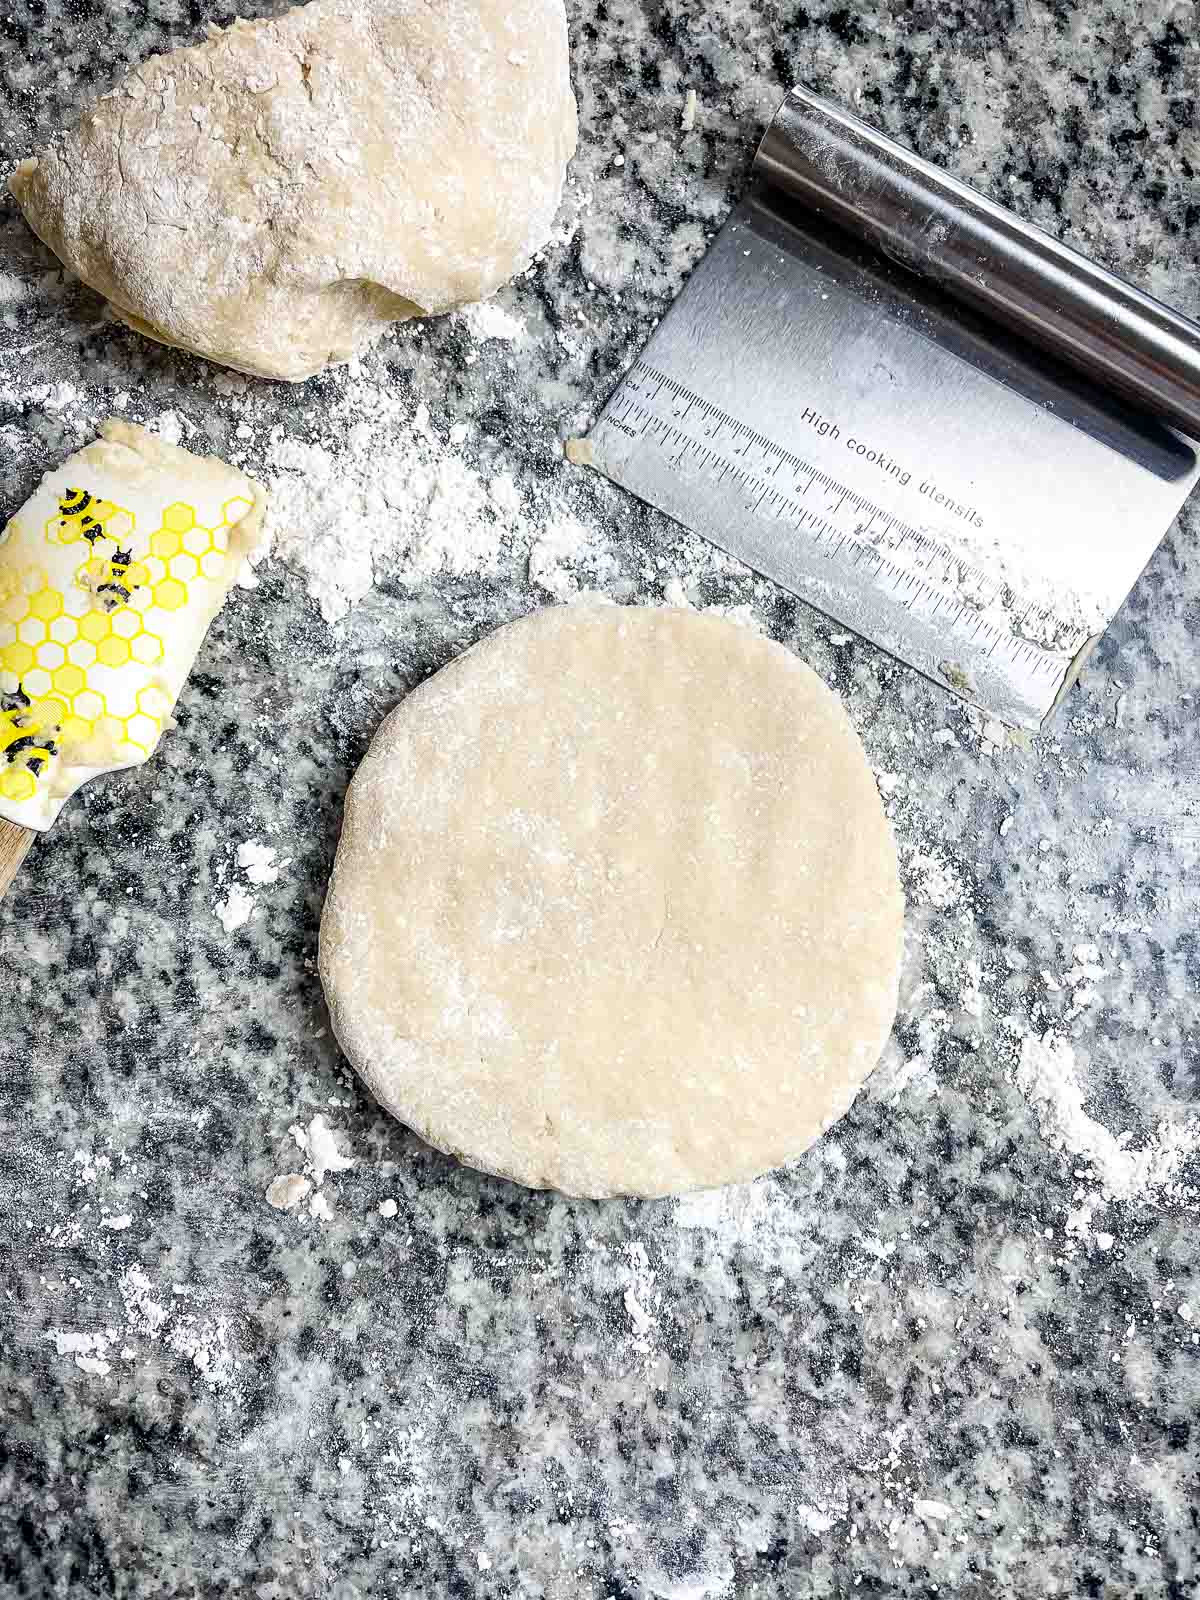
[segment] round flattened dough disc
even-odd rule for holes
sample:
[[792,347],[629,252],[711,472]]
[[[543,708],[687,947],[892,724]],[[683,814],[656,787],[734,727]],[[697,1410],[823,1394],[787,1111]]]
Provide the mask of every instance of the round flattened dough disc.
[[786,649],[724,620],[684,611],[595,606],[547,609],[500,629],[410,695],[384,723],[352,784],[322,927],[321,971],[339,1041],[381,1103],[435,1146],[489,1172],[578,1195],[659,1195],[748,1179],[799,1154],[845,1111],[878,1058],[896,1010],[903,912],[894,843],[861,745],[836,696]]

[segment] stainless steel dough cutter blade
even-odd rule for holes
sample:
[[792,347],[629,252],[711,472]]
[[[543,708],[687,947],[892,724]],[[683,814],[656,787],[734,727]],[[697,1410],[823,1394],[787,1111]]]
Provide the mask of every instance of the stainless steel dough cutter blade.
[[1037,729],[1055,708],[1200,476],[1200,328],[816,95],[794,89],[777,112],[755,157],[753,190],[736,208],[589,433],[591,463],[604,474],[958,695],[1011,725]]

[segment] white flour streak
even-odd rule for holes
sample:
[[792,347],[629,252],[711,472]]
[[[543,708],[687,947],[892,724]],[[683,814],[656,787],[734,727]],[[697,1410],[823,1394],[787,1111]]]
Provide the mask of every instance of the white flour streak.
[[192,1292],[176,1284],[170,1292],[170,1305],[142,1268],[131,1265],[119,1277],[120,1304],[110,1313],[117,1324],[95,1332],[51,1330],[45,1335],[60,1356],[72,1356],[77,1367],[92,1376],[108,1376],[116,1358],[110,1347],[122,1340],[119,1356],[122,1362],[136,1362],[141,1352],[128,1343],[129,1339],[154,1342],[184,1358],[212,1388],[224,1386],[232,1376],[236,1365],[229,1343],[230,1318],[222,1315],[209,1316],[193,1313],[188,1304]]
[[120,1288],[130,1328],[137,1333],[156,1335],[168,1319],[169,1311],[156,1297],[153,1284],[146,1273],[139,1267],[133,1265],[121,1275]]
[[[701,1230],[712,1235],[712,1247],[716,1258],[725,1262],[737,1248],[773,1270],[787,1270],[796,1259],[796,1251],[802,1248],[802,1230],[796,1211],[790,1203],[786,1181],[770,1174],[754,1181],[686,1195],[675,1202],[674,1223],[679,1230]],[[844,1165],[835,1145],[827,1141],[824,1150],[833,1166]]]
[[928,1096],[936,1096],[939,1091],[936,1076],[929,1062],[923,1054],[919,1053],[900,1065],[886,1082],[886,1098],[891,1102],[896,1102],[918,1089],[922,1090]]
[[653,1326],[653,1319],[638,1299],[633,1287],[626,1289],[623,1298],[623,1303],[636,1334],[644,1336]]
[[1033,1106],[1043,1136],[1052,1147],[1088,1164],[1100,1185],[1102,1196],[1087,1198],[1067,1223],[1071,1232],[1085,1232],[1100,1200],[1130,1201],[1170,1197],[1182,1164],[1200,1143],[1200,1118],[1190,1117],[1159,1125],[1149,1142],[1136,1151],[1129,1148],[1131,1133],[1115,1135],[1087,1112],[1074,1049],[1070,1043],[1048,1032],[1041,1037],[1023,1037],[1014,1080]]
[[208,1316],[192,1313],[188,1306],[192,1292],[179,1285],[172,1285],[169,1305],[164,1303],[166,1297],[141,1268],[133,1265],[122,1274],[120,1284],[128,1332],[161,1341],[170,1350],[183,1357],[212,1388],[221,1387],[229,1381],[235,1369],[235,1360],[229,1346],[229,1319],[223,1315]]
[[650,1266],[647,1252],[642,1242],[634,1242],[628,1246],[630,1265],[628,1282],[623,1294],[622,1302],[633,1331],[635,1348],[644,1354],[650,1353],[651,1345],[650,1336],[655,1329],[655,1319],[652,1308],[655,1298],[655,1274]]
[[111,1364],[102,1358],[77,1355],[75,1359],[75,1365],[83,1371],[91,1375],[102,1376],[108,1375],[111,1370]]
[[170,410],[161,413],[154,419],[147,421],[146,426],[170,444],[179,445],[183,443],[185,427],[188,433],[195,433],[194,426],[185,422],[176,411]]
[[228,1342],[229,1322],[223,1315],[207,1319],[186,1317],[178,1322],[171,1332],[168,1340],[169,1348],[185,1357],[211,1387],[220,1387],[228,1382],[235,1368],[235,1361]]

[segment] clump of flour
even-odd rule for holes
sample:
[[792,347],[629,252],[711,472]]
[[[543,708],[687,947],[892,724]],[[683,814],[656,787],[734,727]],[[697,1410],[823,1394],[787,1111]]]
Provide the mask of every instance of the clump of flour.
[[492,300],[472,304],[455,313],[455,318],[463,323],[477,341],[498,341],[520,345],[525,342],[525,325],[517,315]]
[[301,1174],[289,1173],[278,1176],[266,1187],[265,1198],[273,1208],[285,1211],[295,1209],[308,1195],[312,1188],[311,1180]]
[[250,883],[257,886],[265,886],[277,883],[281,870],[289,864],[288,860],[278,861],[276,849],[259,840],[249,840],[238,847],[236,854],[237,865],[244,871]]
[[[238,846],[232,862],[251,888],[237,882],[229,886],[227,891],[214,901],[213,911],[228,936],[252,921],[259,909],[253,889],[269,888],[277,884],[281,873],[291,864],[291,857],[279,861],[277,850],[262,840],[250,839]],[[223,888],[231,864],[227,860],[216,863],[216,875]]]
[[242,888],[234,886],[223,900],[217,903],[215,910],[218,920],[228,935],[247,925],[253,917],[255,908],[253,898]]
[[322,1221],[332,1220],[334,1213],[327,1194],[320,1192],[328,1175],[351,1169],[355,1161],[339,1149],[335,1135],[321,1113],[311,1119],[306,1128],[299,1123],[291,1124],[289,1132],[298,1150],[304,1155],[307,1174],[291,1172],[277,1176],[266,1188],[265,1197],[270,1205],[280,1211],[294,1211],[308,1198],[309,1216]]

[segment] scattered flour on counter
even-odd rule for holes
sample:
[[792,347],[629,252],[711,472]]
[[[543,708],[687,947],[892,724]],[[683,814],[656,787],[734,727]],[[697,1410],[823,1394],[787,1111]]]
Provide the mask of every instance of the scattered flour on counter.
[[[940,1091],[936,1076],[930,1063],[921,1052],[898,1065],[891,1075],[881,1081],[881,1090],[888,1102],[895,1103],[909,1097],[914,1097],[919,1090],[924,1098],[937,1097]],[[883,1075],[886,1070],[882,1064],[878,1071]]]
[[731,603],[716,602],[700,608],[706,613],[722,617],[736,625],[766,637],[767,630],[762,618],[753,605],[747,602]]
[[107,1358],[109,1345],[114,1337],[113,1333],[96,1334],[58,1330],[48,1330],[44,1337],[53,1342],[59,1356],[72,1355],[76,1366],[85,1373],[95,1376],[107,1376],[111,1370],[111,1363]]
[[7,272],[0,272],[0,308],[9,309],[27,299],[32,297],[33,291],[31,286],[21,279]]
[[942,1501],[931,1499],[918,1499],[913,1501],[913,1511],[919,1516],[926,1520],[931,1520],[939,1522],[946,1520],[953,1514],[952,1507]]
[[767,630],[752,604],[745,602],[730,603],[718,602],[707,604],[694,602],[690,597],[684,581],[677,575],[668,579],[664,585],[662,605],[672,608],[694,610],[723,618],[749,630],[765,636]]
[[[725,1263],[740,1251],[764,1272],[803,1275],[806,1259],[804,1196],[798,1206],[787,1175],[768,1174],[750,1182],[684,1195],[674,1202],[673,1220],[680,1242],[680,1260],[687,1260],[695,1247],[688,1238],[694,1229],[709,1235],[715,1258]],[[836,1141],[826,1137],[810,1160],[809,1185],[819,1185],[823,1168],[835,1182],[840,1180],[846,1161]]]
[[[686,1569],[681,1571],[676,1568],[669,1571],[662,1567],[652,1558],[644,1565],[640,1563],[638,1590],[652,1600],[733,1600],[735,1570],[728,1550],[715,1539],[710,1539],[700,1553],[689,1551]],[[797,1520],[804,1521],[805,1508],[797,1507]]]
[[236,1364],[229,1342],[230,1320],[224,1315],[209,1316],[190,1310],[191,1291],[180,1285],[172,1285],[169,1305],[164,1303],[165,1297],[141,1267],[130,1266],[119,1279],[128,1330],[132,1334],[157,1340],[187,1361],[212,1388],[222,1387],[232,1378]]
[[903,842],[898,846],[906,871],[911,898],[940,910],[946,910],[961,903],[963,888],[961,878],[948,858],[938,850],[906,850]]
[[154,1286],[147,1274],[140,1267],[131,1266],[121,1275],[120,1288],[127,1319],[134,1332],[146,1335],[157,1335],[170,1314],[165,1306],[156,1297]]
[[73,1166],[78,1169],[74,1175],[75,1183],[91,1185],[99,1178],[104,1178],[111,1174],[114,1164],[113,1156],[102,1153],[90,1153],[82,1149],[75,1149],[71,1158]]
[[1125,1201],[1186,1198],[1174,1184],[1186,1159],[1200,1147],[1200,1118],[1190,1117],[1159,1125],[1150,1140],[1140,1149],[1130,1149],[1131,1133],[1116,1135],[1088,1113],[1075,1050],[1069,1042],[1048,1032],[1040,1036],[1024,1035],[1013,1079],[1034,1108],[1041,1132],[1053,1149],[1062,1150],[1089,1165],[1101,1191],[1085,1197],[1068,1219],[1068,1232],[1087,1233],[1094,1212],[1107,1201]]
[[[228,457],[263,482],[268,491],[267,540],[239,572],[238,583],[248,590],[258,586],[263,562],[273,557],[297,572],[327,623],[337,623],[385,577],[414,588],[439,574],[470,575],[493,572],[505,551],[529,552],[538,544],[534,580],[558,598],[574,598],[574,579],[563,570],[564,561],[586,569],[594,582],[615,572],[610,528],[585,530],[573,519],[581,487],[578,475],[570,482],[523,471],[520,489],[506,470],[487,471],[464,459],[468,425],[435,426],[426,407],[398,394],[385,368],[354,364],[328,381],[337,386],[315,425],[311,414],[275,413],[247,398],[247,385],[230,373],[213,378],[237,420]],[[109,412],[129,406],[129,395],[114,397],[65,382],[11,386],[11,401],[58,413],[82,443]],[[491,302],[459,313],[474,339],[518,342],[526,336],[516,315]],[[128,411],[169,443],[193,443],[199,428],[177,409],[145,416],[135,406]],[[229,933],[244,925],[254,909],[236,892],[217,913]],[[546,437],[546,455],[557,454],[553,437]],[[0,381],[0,400],[10,390]]]
[[183,443],[185,432],[192,433],[196,431],[194,425],[189,424],[174,409],[159,413],[156,418],[147,421],[146,425],[149,430],[155,433],[167,443],[178,446]]
[[498,340],[519,345],[525,342],[525,326],[520,318],[494,301],[483,301],[465,307],[453,314],[456,319],[464,324],[475,339],[482,341]]
[[723,1188],[699,1191],[683,1196],[675,1202],[674,1220],[676,1227],[748,1236],[770,1211],[778,1185],[775,1179],[768,1177],[747,1184],[728,1185]]
[[655,1274],[651,1268],[645,1246],[640,1241],[628,1245],[629,1267],[628,1282],[623,1294],[623,1305],[633,1330],[635,1348],[644,1353],[649,1353],[651,1346],[650,1335],[655,1329],[654,1307],[661,1297],[655,1290]]
[[573,583],[558,571],[564,559],[597,558],[594,540],[544,484],[530,478],[523,493],[506,472],[484,475],[460,455],[462,424],[441,435],[423,403],[413,409],[386,384],[361,376],[350,377],[322,415],[320,438],[309,439],[275,426],[265,447],[263,465],[270,498],[267,528],[273,541],[271,553],[302,576],[325,621],[336,624],[385,577],[413,586],[441,572],[457,576],[494,571],[505,548],[539,549],[531,576],[564,599]]
[[354,1165],[353,1158],[340,1153],[333,1132],[328,1126],[323,1115],[318,1114],[311,1119],[308,1129],[308,1150],[314,1183],[319,1189],[328,1173],[346,1170]]
[[231,934],[249,923],[256,909],[254,899],[241,887],[233,887],[223,902],[219,902],[214,908],[216,916],[227,934]]
[[[643,603],[690,610],[719,617],[766,637],[768,630],[761,614],[751,600],[725,600],[707,601],[699,597],[701,593],[702,573],[693,570],[683,574],[677,573],[665,578],[644,566],[642,576],[648,587],[662,581],[662,601],[647,597]],[[712,545],[710,553],[718,563],[732,560]],[[760,584],[767,580],[754,580]]]
[[168,1339],[169,1347],[189,1361],[211,1387],[217,1388],[225,1385],[232,1376],[235,1368],[235,1359],[229,1345],[229,1321],[223,1315],[207,1319],[182,1318],[173,1328]]
[[575,517],[567,515],[552,521],[535,540],[529,557],[529,580],[563,602],[578,593],[580,586],[577,578],[563,563],[580,557],[592,540],[592,532]]
[[281,1174],[271,1181],[264,1193],[268,1203],[279,1210],[293,1211],[308,1197],[308,1214],[316,1220],[330,1221],[335,1213],[327,1196],[318,1192],[329,1174],[347,1170],[354,1166],[354,1159],[339,1150],[333,1130],[329,1128],[322,1114],[318,1114],[309,1121],[307,1128],[295,1123],[288,1130],[298,1149],[304,1154],[308,1176],[296,1173]]
[[140,1266],[126,1267],[117,1281],[120,1300],[107,1302],[114,1325],[97,1332],[50,1330],[46,1335],[60,1356],[71,1355],[77,1368],[93,1376],[108,1376],[117,1358],[111,1347],[120,1343],[119,1360],[133,1363],[145,1352],[131,1341],[152,1342],[180,1356],[213,1388],[226,1385],[234,1374],[236,1363],[229,1343],[230,1319],[222,1314],[211,1316],[191,1308],[192,1291],[175,1284],[167,1297]]
[[90,1375],[105,1376],[111,1372],[111,1364],[102,1358],[77,1355],[75,1359],[75,1365]]
[[350,381],[325,418],[325,431],[340,447],[287,434],[274,439],[266,455],[271,487],[268,525],[274,539],[273,554],[300,573],[327,622],[340,621],[386,574],[410,582],[444,571],[456,574],[489,570],[495,565],[503,542],[527,531],[515,486],[501,474],[489,482],[436,434],[423,403],[413,412],[387,388],[358,378]]
[[421,1513],[430,1497],[430,1482],[437,1470],[434,1464],[437,1428],[428,1424],[414,1423],[408,1427],[399,1428],[390,1435],[389,1446],[378,1457],[380,1492],[389,1508],[395,1506],[407,1519]]
[[65,381],[61,381],[50,386],[41,402],[46,411],[53,413],[60,413],[77,404],[82,398],[77,386]]
[[280,872],[290,864],[288,860],[278,861],[276,850],[259,840],[250,840],[239,846],[236,855],[237,864],[244,872],[249,882],[256,886],[268,886],[278,882]]
[[638,1298],[635,1288],[631,1286],[624,1292],[623,1303],[636,1334],[642,1336],[649,1332],[654,1325],[654,1320]]

